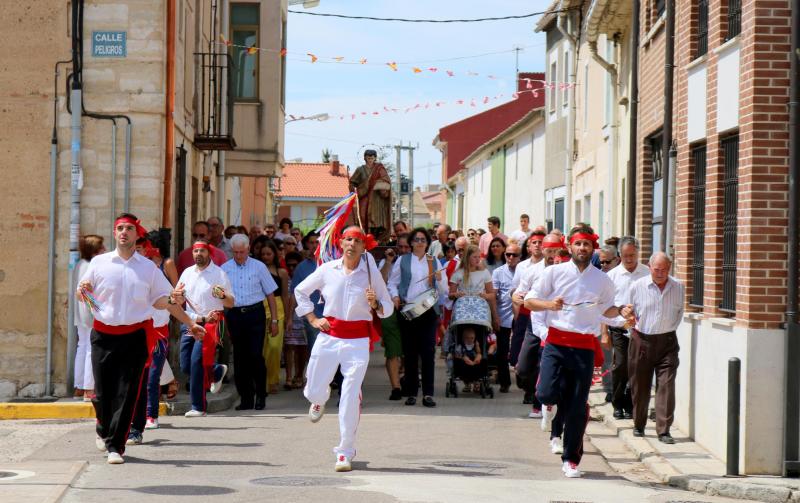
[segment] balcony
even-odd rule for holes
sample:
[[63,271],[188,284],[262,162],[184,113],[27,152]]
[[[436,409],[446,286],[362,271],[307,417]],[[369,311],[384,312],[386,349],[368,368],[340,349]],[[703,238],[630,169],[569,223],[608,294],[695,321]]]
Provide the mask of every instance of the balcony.
[[232,93],[230,84],[231,80],[232,58],[226,53],[195,53],[196,65],[200,86],[198,100],[199,113],[194,142],[195,146],[200,149],[210,151],[216,150],[225,151],[233,150],[236,146],[236,142],[233,136],[233,117],[234,113]]

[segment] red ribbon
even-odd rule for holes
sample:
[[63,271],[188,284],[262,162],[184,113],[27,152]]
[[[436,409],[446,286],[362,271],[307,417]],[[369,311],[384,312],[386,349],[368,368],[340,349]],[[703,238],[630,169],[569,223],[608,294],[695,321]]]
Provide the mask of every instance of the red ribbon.
[[366,250],[369,251],[375,248],[378,244],[378,243],[372,234],[366,233],[356,228],[352,228],[345,231],[342,235],[342,239],[347,238],[359,239],[359,240],[363,241]]
[[121,223],[125,223],[134,225],[136,229],[137,238],[143,238],[147,233],[146,229],[141,225],[140,220],[135,220],[129,217],[121,217],[116,219],[114,223],[114,229]]
[[210,255],[214,255],[213,254],[217,248],[208,243],[198,242],[197,242],[192,245],[192,250],[197,249],[204,249],[208,250]]
[[221,339],[221,335],[219,331],[221,323],[224,319],[224,313],[221,311],[216,311],[217,316],[217,320],[213,322],[206,322],[204,327],[206,331],[206,335],[202,338],[202,363],[204,370],[204,389],[209,390],[211,385],[214,381],[214,377],[213,373],[216,357],[216,348]]
[[591,241],[594,249],[599,249],[598,239],[599,241],[599,236],[595,234],[580,233],[576,233],[570,237],[570,245],[572,245],[575,241],[580,240],[586,240]]

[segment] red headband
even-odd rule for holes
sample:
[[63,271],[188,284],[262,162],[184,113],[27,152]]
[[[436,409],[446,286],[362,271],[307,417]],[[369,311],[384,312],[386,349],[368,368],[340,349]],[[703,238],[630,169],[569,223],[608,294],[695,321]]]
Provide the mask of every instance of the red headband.
[[213,253],[213,252],[215,248],[213,245],[206,243],[201,242],[197,242],[192,245],[192,250],[199,249],[205,249],[209,251],[209,253]]
[[371,250],[377,246],[378,244],[373,235],[368,233],[367,234],[363,233],[360,229],[352,228],[345,231],[342,235],[342,239],[347,238],[351,238],[358,239],[364,242],[365,248],[367,251]]
[[570,255],[557,255],[553,260],[554,264],[558,264],[562,263],[567,262],[572,259]]
[[541,246],[544,250],[544,248],[549,248],[566,249],[562,236],[562,241],[558,242],[543,242]]
[[145,240],[143,244],[143,248],[144,248],[143,252],[144,256],[148,258],[152,258],[160,256],[160,250],[154,247],[149,240]]
[[115,231],[117,226],[121,223],[133,224],[136,228],[137,238],[143,238],[147,233],[146,229],[141,225],[140,220],[134,220],[133,218],[125,216],[127,217],[121,217],[115,220],[114,225]]
[[598,239],[599,241],[599,236],[595,234],[577,233],[570,237],[570,245],[572,245],[575,241],[580,240],[586,240],[591,241],[594,249],[599,249]]
[[528,239],[528,241],[532,241],[534,238],[535,237],[540,237],[543,239],[546,235],[547,234],[541,231],[536,231],[532,233]]

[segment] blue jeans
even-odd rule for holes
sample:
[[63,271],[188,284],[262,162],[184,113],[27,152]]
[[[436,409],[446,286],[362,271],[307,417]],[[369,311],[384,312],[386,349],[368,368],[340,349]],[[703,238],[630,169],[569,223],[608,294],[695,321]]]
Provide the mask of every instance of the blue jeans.
[[152,357],[152,361],[147,380],[147,405],[146,416],[152,418],[158,418],[159,414],[160,378],[166,359],[168,353],[169,345],[168,341],[159,341]]
[[[197,341],[190,335],[187,326],[181,325],[181,335],[180,360],[182,372],[189,377],[189,389],[192,409],[205,412],[207,404],[206,401],[206,391],[204,383],[204,371],[202,359],[202,341]],[[214,382],[222,378],[222,366],[214,363]]]

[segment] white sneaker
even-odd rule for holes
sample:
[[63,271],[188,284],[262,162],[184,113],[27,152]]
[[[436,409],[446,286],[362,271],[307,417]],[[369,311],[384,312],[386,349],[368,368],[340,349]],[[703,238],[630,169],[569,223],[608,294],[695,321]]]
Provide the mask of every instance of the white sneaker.
[[158,429],[159,427],[159,423],[158,418],[147,418],[146,422],[145,429]]
[[546,432],[550,431],[553,418],[555,417],[557,410],[555,405],[546,405],[541,409],[542,414],[541,419],[541,429]]
[[108,453],[107,462],[109,464],[123,464],[124,462],[124,458],[119,453],[115,452],[110,452]]
[[351,462],[351,458],[341,454],[337,456],[337,460],[335,466],[335,472],[348,472],[352,470]]
[[566,477],[571,478],[578,478],[582,477],[582,472],[578,468],[577,464],[569,461],[565,461],[562,466],[562,471]]
[[185,413],[185,417],[202,417],[206,416],[206,412],[200,411],[193,409],[192,409]]
[[[312,403],[309,409],[309,418],[312,423],[316,423],[321,419],[324,414],[325,410],[325,405],[315,404]],[[338,470],[338,461],[337,463],[337,472]],[[349,467],[349,460],[348,465]]]
[[228,365],[221,365],[222,369],[222,374],[219,380],[211,384],[210,389],[210,393],[215,394],[219,393],[221,390],[223,385],[223,381],[228,369]]
[[97,449],[102,452],[107,452],[107,448],[105,442],[101,437],[97,436],[96,437],[95,444]]
[[551,454],[563,454],[563,440],[559,437],[555,437],[550,440]]
[[529,418],[536,419],[542,418],[542,413],[541,409],[532,408],[531,412],[528,415]]

